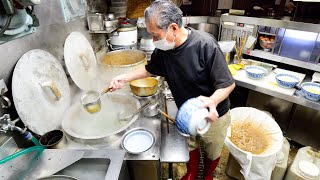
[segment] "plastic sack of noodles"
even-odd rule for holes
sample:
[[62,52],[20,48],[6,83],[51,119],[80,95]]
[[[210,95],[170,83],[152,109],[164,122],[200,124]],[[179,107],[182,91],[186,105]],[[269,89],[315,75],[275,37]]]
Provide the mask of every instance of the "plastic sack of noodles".
[[241,166],[241,172],[245,178],[249,180],[267,180],[271,178],[272,171],[276,165],[277,159],[277,153],[281,150],[283,142],[283,135],[281,129],[273,118],[266,113],[257,109],[248,107],[239,107],[231,110],[231,122],[225,142],[225,145]]

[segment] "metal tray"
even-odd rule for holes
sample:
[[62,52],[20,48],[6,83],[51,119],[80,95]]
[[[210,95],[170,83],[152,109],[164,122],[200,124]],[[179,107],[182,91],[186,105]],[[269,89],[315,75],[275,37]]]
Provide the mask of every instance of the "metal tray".
[[240,59],[242,60],[238,63],[236,64],[242,64],[246,66],[249,65],[254,65],[264,67],[268,72],[269,73],[276,68],[277,68],[277,65],[275,65],[267,63],[262,62],[249,59]]

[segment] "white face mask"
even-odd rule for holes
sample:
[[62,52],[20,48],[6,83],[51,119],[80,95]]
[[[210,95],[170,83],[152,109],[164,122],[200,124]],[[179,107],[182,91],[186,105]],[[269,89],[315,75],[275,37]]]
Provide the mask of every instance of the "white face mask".
[[174,38],[173,42],[169,43],[168,42],[166,39],[168,32],[169,28],[166,33],[166,35],[163,39],[156,41],[153,42],[153,43],[155,46],[157,48],[165,51],[173,49],[175,45],[175,35]]

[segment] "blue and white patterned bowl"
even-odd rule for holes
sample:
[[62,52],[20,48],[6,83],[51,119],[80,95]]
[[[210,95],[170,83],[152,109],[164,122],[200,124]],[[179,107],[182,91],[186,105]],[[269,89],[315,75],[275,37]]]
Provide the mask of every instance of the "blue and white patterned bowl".
[[206,118],[208,114],[208,110],[202,106],[205,104],[199,99],[197,98],[192,98],[188,100],[179,108],[176,119],[176,125],[178,129],[178,131],[184,136],[188,136],[190,135],[194,136],[198,134],[204,134],[209,130],[211,123],[206,120],[205,118]]
[[284,74],[284,73],[282,74],[278,74],[275,76],[277,84],[281,87],[286,88],[294,88],[300,81],[301,80],[297,77],[293,75],[289,74]]
[[266,75],[267,74],[267,70],[264,67],[251,65],[250,66],[246,66],[245,69],[246,72],[249,78],[254,79],[260,79]]
[[303,83],[301,86],[301,90],[304,94],[306,98],[313,101],[317,101],[320,100],[320,84],[316,83],[308,82],[307,83]]

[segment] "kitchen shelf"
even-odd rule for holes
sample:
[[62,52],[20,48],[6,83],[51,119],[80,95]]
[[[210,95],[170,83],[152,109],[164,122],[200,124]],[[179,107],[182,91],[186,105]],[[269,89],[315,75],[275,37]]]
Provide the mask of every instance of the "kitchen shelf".
[[276,36],[278,35],[276,34],[264,32],[257,32],[261,35],[265,35]]
[[116,30],[118,29],[116,28],[114,28],[110,30],[102,30],[94,31],[90,30],[87,32],[94,34],[108,34],[112,33]]

